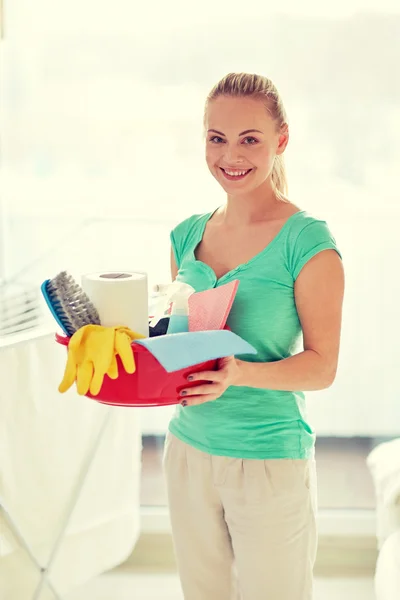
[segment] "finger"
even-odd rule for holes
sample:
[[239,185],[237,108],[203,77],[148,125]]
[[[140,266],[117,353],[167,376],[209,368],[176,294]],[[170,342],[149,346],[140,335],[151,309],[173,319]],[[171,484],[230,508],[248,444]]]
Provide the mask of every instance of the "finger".
[[200,396],[196,396],[185,399],[181,402],[181,405],[185,407],[200,405],[204,403],[213,401],[217,400],[219,396],[211,395],[204,395]]
[[66,392],[73,384],[76,378],[76,365],[71,361],[67,361],[67,363],[61,383],[59,384],[58,391],[62,393]]
[[96,359],[92,361],[96,364],[95,365],[105,372],[108,370],[114,358],[114,352],[116,337],[115,331],[111,327],[105,331],[105,335],[103,331],[101,337],[98,341],[98,347],[94,346],[93,350],[93,354]]
[[219,371],[202,371],[204,372],[192,373],[187,376],[188,381],[205,381],[218,382],[223,380],[224,374]]
[[122,334],[118,332],[116,334],[115,346],[116,352],[120,357],[124,368],[127,373],[131,374],[135,372],[135,364],[134,355],[131,344],[131,340],[126,334]]
[[219,383],[207,383],[206,384],[193,386],[193,387],[183,389],[180,393],[181,396],[186,398],[188,396],[216,395],[220,395],[223,390]]
[[109,368],[107,372],[107,374],[109,378],[114,380],[118,378],[118,364],[116,359],[116,355],[114,355],[112,359],[112,361]]
[[93,364],[91,361],[87,361],[78,367],[77,374],[77,388],[78,394],[83,395],[87,394],[93,374]]
[[62,393],[66,392],[73,384],[76,378],[77,369],[76,362],[76,358],[74,354],[71,350],[68,350],[68,355],[64,373],[63,378],[58,388],[59,392]]
[[116,329],[120,332],[125,333],[129,337],[131,341],[138,339],[144,339],[145,337],[144,335],[133,331],[127,327],[123,326],[120,326]]
[[79,348],[83,338],[85,336],[87,329],[90,326],[83,326],[75,332],[69,340],[68,349],[70,351],[76,352]]
[[234,358],[234,356],[229,356],[227,357],[223,357],[219,359],[218,360],[218,369],[222,369],[230,363]]
[[96,368],[94,371],[94,373],[90,383],[90,392],[93,396],[97,396],[99,393],[101,389],[106,371],[102,369]]

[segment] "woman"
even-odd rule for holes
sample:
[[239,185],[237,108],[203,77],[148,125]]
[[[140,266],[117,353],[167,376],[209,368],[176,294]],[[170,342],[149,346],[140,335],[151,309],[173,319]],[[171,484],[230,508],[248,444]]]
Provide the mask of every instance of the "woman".
[[[205,116],[207,166],[227,195],[226,204],[209,214],[191,216],[172,230],[171,277],[191,284],[198,292],[239,278],[240,284],[228,321],[229,328],[256,347],[258,355],[220,359],[218,371],[189,375],[189,381],[208,381],[182,391],[182,403],[171,421],[165,447],[164,462],[175,551],[185,600],[308,600],[312,598],[313,567],[317,548],[314,432],[307,423],[303,391],[327,389],[334,381],[338,361],[344,281],[341,256],[325,221],[313,217],[287,199],[283,156],[290,135],[280,95],[270,80],[257,75],[229,74],[214,87],[206,101]],[[302,338],[304,349],[296,349]]]

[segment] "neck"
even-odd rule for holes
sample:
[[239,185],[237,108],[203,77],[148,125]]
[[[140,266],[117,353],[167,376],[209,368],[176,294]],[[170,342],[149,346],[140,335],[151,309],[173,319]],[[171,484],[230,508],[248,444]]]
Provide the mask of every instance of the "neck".
[[231,226],[246,225],[253,223],[270,219],[274,217],[276,209],[283,203],[277,198],[269,179],[264,184],[249,194],[245,194],[238,196],[228,196],[226,204],[224,208],[224,220],[226,224]]

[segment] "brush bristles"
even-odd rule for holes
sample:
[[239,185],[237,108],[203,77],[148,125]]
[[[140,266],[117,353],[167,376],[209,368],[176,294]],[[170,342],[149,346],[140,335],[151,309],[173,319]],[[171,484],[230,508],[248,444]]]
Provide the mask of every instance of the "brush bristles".
[[47,283],[47,291],[53,303],[57,303],[60,316],[67,331],[70,336],[83,326],[91,324],[96,324],[100,325],[100,318],[97,310],[84,291],[66,271],[62,271]]

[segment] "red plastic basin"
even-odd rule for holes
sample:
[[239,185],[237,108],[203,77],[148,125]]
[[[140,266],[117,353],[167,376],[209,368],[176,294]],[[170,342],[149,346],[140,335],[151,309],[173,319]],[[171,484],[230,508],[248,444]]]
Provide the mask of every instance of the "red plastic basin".
[[[183,398],[179,396],[180,390],[199,384],[199,382],[187,382],[187,376],[191,373],[216,369],[217,361],[213,360],[198,364],[169,374],[153,355],[144,347],[133,342],[132,349],[135,358],[136,370],[134,374],[128,374],[123,367],[119,357],[117,357],[119,375],[116,380],[112,380],[106,375],[98,395],[94,396],[87,392],[86,396],[104,404],[117,406],[136,407],[165,406],[180,403]],[[56,341],[67,348],[70,338],[56,333]]]

